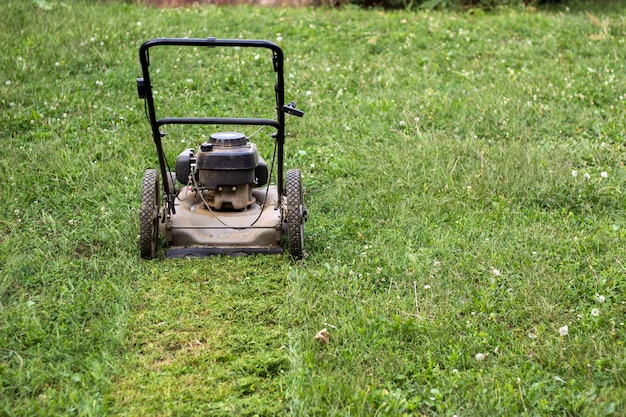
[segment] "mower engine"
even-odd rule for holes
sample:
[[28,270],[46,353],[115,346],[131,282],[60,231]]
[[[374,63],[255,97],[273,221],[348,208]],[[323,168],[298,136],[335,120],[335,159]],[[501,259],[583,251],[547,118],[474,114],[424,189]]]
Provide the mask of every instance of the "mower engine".
[[210,209],[221,210],[244,210],[256,201],[252,194],[253,188],[265,185],[268,180],[268,168],[264,160],[259,156],[257,148],[244,134],[237,132],[218,132],[210,135],[209,141],[202,143],[197,153],[192,149],[186,149],[177,157],[175,171],[178,182],[191,186],[194,191],[202,193],[204,202]]

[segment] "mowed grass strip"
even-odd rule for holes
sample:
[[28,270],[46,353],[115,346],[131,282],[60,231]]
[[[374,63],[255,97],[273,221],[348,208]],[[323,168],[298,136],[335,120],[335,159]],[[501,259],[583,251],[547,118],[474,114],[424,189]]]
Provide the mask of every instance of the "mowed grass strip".
[[[1,132],[7,141],[0,160],[2,207],[0,247],[2,413],[9,415],[191,415],[521,415],[619,415],[624,413],[624,241],[625,173],[623,48],[626,26],[620,5],[535,12],[531,9],[503,9],[491,14],[469,13],[214,7],[155,9],[136,4],[4,2],[0,35],[8,53],[0,57]],[[137,47],[148,38],[172,36],[270,39],[280,43],[286,52],[287,97],[307,112],[304,119],[288,119],[287,167],[302,168],[311,220],[307,223],[306,260],[296,264],[281,256],[145,262],[138,260],[137,213],[143,169],[156,166],[156,157],[134,81],[139,74]],[[266,81],[248,81],[263,70],[263,56],[220,56],[228,65],[221,71],[202,50],[172,56],[211,76],[161,71],[167,81],[162,98],[173,97],[172,109],[232,111],[235,106],[198,94],[199,86],[254,95],[267,87]],[[173,159],[180,150],[197,142],[174,131],[166,138]],[[312,337],[324,327],[330,334],[329,344],[318,344]],[[263,104],[257,99],[247,102],[253,111]],[[235,64],[247,64],[238,74]]]
[[251,415],[255,414],[272,415],[281,414],[285,411],[284,378],[289,369],[289,362],[286,348],[288,323],[284,321],[288,308],[285,297],[287,267],[276,266],[276,261],[267,262],[261,256],[247,259],[173,260],[166,265],[155,264],[146,272],[155,279],[145,283],[137,296],[136,319],[130,326],[130,340],[128,362],[116,384],[116,407],[122,415],[158,414],[163,415]]

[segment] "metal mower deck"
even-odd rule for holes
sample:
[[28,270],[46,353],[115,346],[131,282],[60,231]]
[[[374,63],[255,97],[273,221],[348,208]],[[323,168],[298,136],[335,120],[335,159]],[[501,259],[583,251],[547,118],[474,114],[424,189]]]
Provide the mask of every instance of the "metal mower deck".
[[217,211],[207,209],[200,196],[187,188],[181,189],[175,201],[176,214],[171,215],[168,221],[161,225],[162,231],[168,241],[166,257],[205,256],[220,254],[283,253],[283,249],[280,243],[282,230],[281,214],[278,204],[278,194],[276,186],[270,186],[267,192],[267,202],[263,205],[267,189],[255,189],[252,193],[257,201],[244,211]]

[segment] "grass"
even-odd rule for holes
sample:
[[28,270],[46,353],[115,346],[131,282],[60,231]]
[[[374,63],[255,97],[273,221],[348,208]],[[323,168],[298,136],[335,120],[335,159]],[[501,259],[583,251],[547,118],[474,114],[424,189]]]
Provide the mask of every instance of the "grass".
[[[141,304],[137,308],[136,320],[131,327],[133,336],[129,340],[135,353],[129,362],[131,371],[117,384],[115,394],[121,414],[134,415],[168,413],[186,415],[211,415],[280,414],[284,408],[284,375],[290,368],[283,344],[287,326],[281,319],[285,309],[283,292],[286,285],[287,265],[279,266],[278,277],[260,272],[276,266],[259,257],[244,263],[234,260],[225,260],[221,268],[225,272],[218,277],[206,272],[206,261],[194,262],[176,261],[164,271],[162,267],[154,268],[161,278],[142,287]],[[159,386],[158,390],[145,389],[146,386]],[[188,387],[181,391],[181,384]]]
[[[0,411],[2,415],[544,415],[626,415],[624,368],[626,262],[623,258],[625,219],[624,47],[626,26],[621,5],[594,5],[586,10],[502,9],[490,14],[339,9],[283,9],[244,7],[160,9],[114,2],[106,5],[75,0],[68,2],[7,1],[1,5],[0,39],[5,52],[0,58],[0,177]],[[285,256],[142,261],[138,258],[138,205],[143,169],[156,166],[156,157],[134,81],[139,74],[138,46],[148,38],[172,36],[255,38],[279,41],[286,53],[286,97],[308,113],[303,119],[289,118],[286,166],[302,168],[309,212],[305,260],[295,263]],[[265,55],[194,50],[174,51],[169,68],[166,54],[151,57],[160,70],[159,105],[167,111],[231,113],[240,109],[263,116],[273,80],[264,77]],[[170,159],[187,146],[196,146],[204,131],[181,132],[171,129],[166,139]],[[262,131],[255,139],[267,159],[272,145]],[[326,327],[331,342],[320,345],[312,337]]]

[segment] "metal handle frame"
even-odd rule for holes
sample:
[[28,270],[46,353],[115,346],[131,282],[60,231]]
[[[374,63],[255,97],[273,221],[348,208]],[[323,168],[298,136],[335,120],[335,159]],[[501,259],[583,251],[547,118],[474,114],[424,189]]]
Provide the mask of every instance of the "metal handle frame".
[[[282,199],[284,176],[285,109],[289,110],[289,106],[285,106],[284,99],[284,74],[283,70],[284,58],[282,49],[277,45],[271,42],[262,40],[238,40],[207,38],[188,39],[182,38],[157,38],[145,42],[140,48],[140,57],[143,79],[137,79],[140,90],[140,97],[146,100],[148,116],[152,131],[153,139],[157,149],[159,163],[165,194],[169,198],[168,211],[174,214],[174,202],[175,196],[168,180],[168,170],[162,144],[160,126],[168,124],[194,124],[270,126],[276,129],[275,139],[277,143],[277,184],[279,200]],[[275,87],[277,119],[250,118],[172,117],[157,119],[149,70],[149,49],[158,46],[190,46],[214,48],[221,47],[265,48],[273,51],[273,66],[277,76]]]

